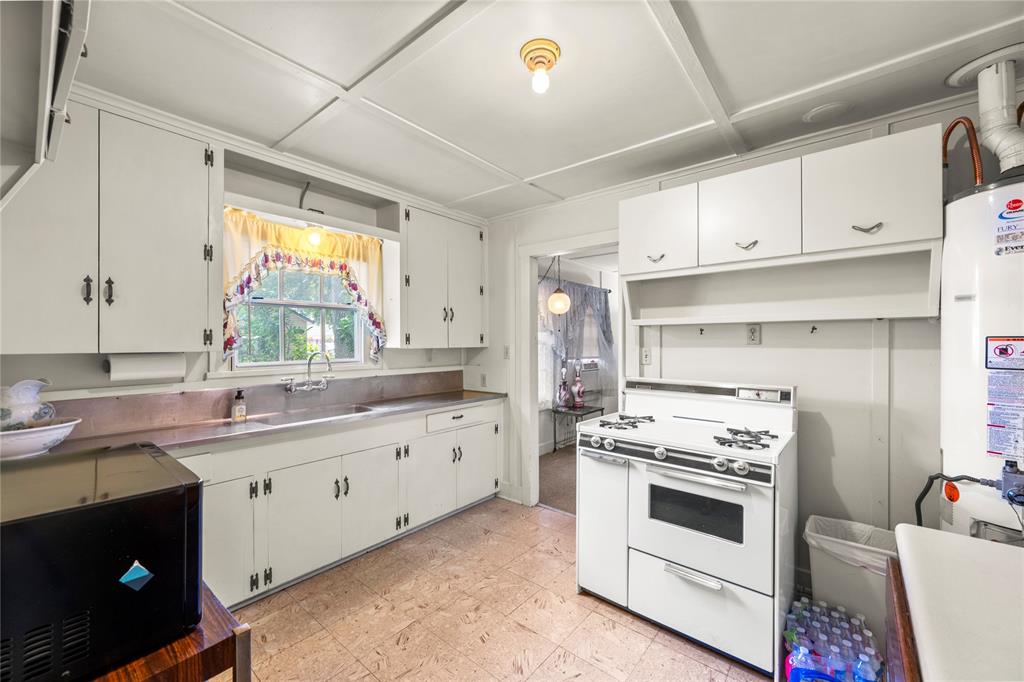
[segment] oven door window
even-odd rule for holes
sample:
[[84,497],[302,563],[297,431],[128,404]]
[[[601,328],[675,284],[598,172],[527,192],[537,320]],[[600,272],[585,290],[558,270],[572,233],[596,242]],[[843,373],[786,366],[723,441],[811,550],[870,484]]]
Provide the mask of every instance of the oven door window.
[[656,485],[649,485],[649,518],[739,544],[743,543],[743,531],[744,509],[742,505],[714,498]]

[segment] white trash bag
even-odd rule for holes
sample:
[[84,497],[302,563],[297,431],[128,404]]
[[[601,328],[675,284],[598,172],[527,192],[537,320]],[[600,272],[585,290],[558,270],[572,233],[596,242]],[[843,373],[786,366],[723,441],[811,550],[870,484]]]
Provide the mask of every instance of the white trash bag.
[[810,547],[821,551],[845,563],[862,568],[881,576],[885,576],[887,571],[886,565],[888,557],[897,558],[897,548],[895,534],[891,531],[878,528],[867,524],[812,515],[808,519],[805,526],[803,537]]

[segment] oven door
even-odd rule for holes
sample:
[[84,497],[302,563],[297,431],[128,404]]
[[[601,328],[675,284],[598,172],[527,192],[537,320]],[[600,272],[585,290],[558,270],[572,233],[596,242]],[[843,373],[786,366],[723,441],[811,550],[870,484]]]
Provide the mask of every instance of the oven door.
[[729,479],[724,479],[669,467],[631,461],[629,475],[629,511],[628,534],[630,547],[768,595],[773,595],[773,512],[774,508],[773,489]]

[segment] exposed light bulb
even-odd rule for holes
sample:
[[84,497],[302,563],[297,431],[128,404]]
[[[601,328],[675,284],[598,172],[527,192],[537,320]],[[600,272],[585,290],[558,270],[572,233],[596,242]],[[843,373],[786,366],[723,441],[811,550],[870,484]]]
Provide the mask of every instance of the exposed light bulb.
[[559,287],[551,294],[548,300],[548,308],[553,314],[562,315],[569,311],[571,305],[571,301],[569,296]]
[[533,72],[531,83],[533,91],[538,94],[543,94],[548,90],[550,83],[550,79],[546,68],[542,66],[538,66]]
[[321,242],[321,234],[317,231],[312,231],[308,234],[307,238],[310,244],[314,246],[318,246]]

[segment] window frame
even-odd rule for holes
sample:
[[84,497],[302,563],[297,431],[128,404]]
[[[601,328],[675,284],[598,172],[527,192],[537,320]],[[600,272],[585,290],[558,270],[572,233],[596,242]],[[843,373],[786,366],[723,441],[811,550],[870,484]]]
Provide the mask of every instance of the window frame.
[[[279,355],[277,360],[260,362],[240,362],[239,357],[241,349],[235,349],[232,354],[232,369],[248,370],[305,365],[309,359],[295,360],[284,360],[286,347],[284,311],[288,308],[312,308],[320,311],[320,326],[321,352],[326,353],[324,346],[326,339],[326,317],[322,311],[327,310],[351,310],[354,315],[354,358],[330,358],[332,365],[365,365],[369,341],[368,335],[360,319],[361,311],[356,303],[330,303],[324,301],[326,278],[332,276],[314,272],[305,273],[299,270],[289,271],[284,268],[271,273],[278,278],[278,298],[267,298],[251,294],[246,301],[247,320],[251,321],[253,305],[273,307],[277,309],[279,318],[278,331],[278,343]],[[318,277],[318,301],[299,300],[284,298],[284,272],[294,272]],[[248,328],[245,334],[239,335],[244,339],[248,338]],[[321,360],[314,364],[323,364]]]

